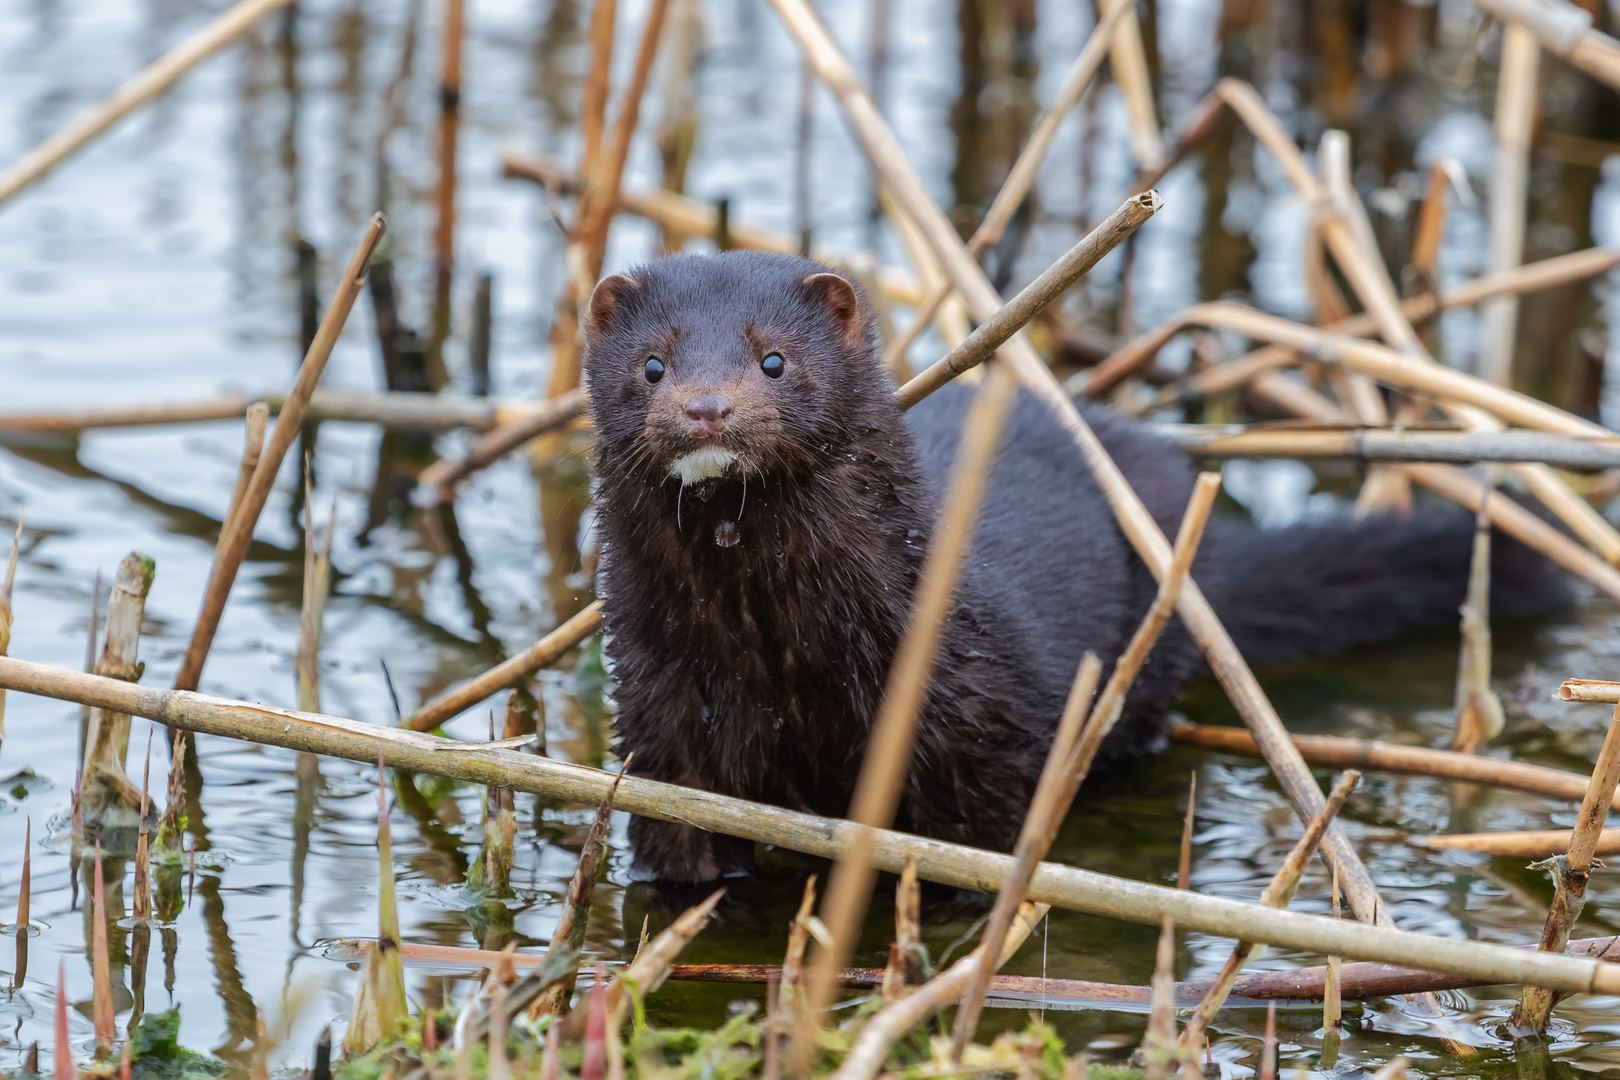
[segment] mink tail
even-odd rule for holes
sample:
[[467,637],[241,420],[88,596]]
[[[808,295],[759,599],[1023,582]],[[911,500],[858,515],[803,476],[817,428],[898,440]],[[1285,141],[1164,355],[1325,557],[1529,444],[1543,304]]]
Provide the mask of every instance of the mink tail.
[[[1457,624],[1469,574],[1475,518],[1466,512],[1425,509],[1410,517],[1390,514],[1307,523],[1266,531],[1238,519],[1211,520],[1195,576],[1244,656],[1251,661],[1281,659],[1385,639],[1410,629]],[[1532,614],[1572,603],[1574,595],[1566,578],[1548,560],[1498,531],[1492,534],[1491,616]]]

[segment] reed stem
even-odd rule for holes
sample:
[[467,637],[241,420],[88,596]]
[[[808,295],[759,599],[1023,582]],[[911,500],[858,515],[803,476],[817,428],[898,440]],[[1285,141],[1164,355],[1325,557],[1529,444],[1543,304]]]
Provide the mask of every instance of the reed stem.
[[299,432],[307,406],[353,303],[364,286],[365,272],[386,225],[381,214],[375,215],[348,266],[337,293],[327,309],[314,343],[301,364],[295,385],[283,407],[266,451],[262,454],[238,506],[222,530],[199,616],[175,683],[176,689],[195,690],[238,570],[252,539],[252,534],[286,454]]

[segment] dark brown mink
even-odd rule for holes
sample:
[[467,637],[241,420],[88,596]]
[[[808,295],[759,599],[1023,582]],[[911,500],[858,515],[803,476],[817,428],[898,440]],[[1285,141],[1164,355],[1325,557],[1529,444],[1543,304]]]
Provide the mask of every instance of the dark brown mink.
[[[808,259],[753,252],[668,258],[601,282],[591,300],[584,362],[594,422],[606,646],[616,690],[619,751],[633,774],[820,814],[843,816],[911,600],[972,388],[949,386],[902,415],[857,286]],[[1155,582],[1124,539],[1074,445],[1039,401],[1022,394],[1009,418],[922,715],[897,827],[947,841],[1005,850],[1014,842],[1077,664],[1087,649],[1112,664],[1152,600]],[[1467,576],[1472,516],[1425,512],[1408,519],[1334,520],[1263,533],[1239,518],[1212,520],[1193,573],[1249,659],[1339,648],[1427,624],[1455,623]],[[1086,406],[1085,415],[1162,528],[1172,536],[1192,486],[1193,468],[1180,450],[1105,409]],[[1200,656],[1181,626],[1173,622],[1149,657],[1096,771],[1162,746],[1165,713]],[[696,882],[749,870],[752,843],[676,824],[636,817],[629,828],[639,871],[662,880]],[[1500,613],[1550,606],[1567,598],[1561,578],[1517,545],[1497,543],[1493,606]]]

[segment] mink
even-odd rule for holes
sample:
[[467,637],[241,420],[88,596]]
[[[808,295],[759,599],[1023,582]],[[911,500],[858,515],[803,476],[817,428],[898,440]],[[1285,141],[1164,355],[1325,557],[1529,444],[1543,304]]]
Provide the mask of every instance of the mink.
[[[669,257],[601,281],[588,305],[584,362],[593,418],[606,650],[616,688],[618,752],[632,774],[818,814],[844,815],[907,616],[973,388],[950,385],[903,414],[875,337],[874,319],[857,286],[825,266],[794,256],[744,252]],[[946,841],[1007,851],[1013,845],[1079,660],[1090,650],[1111,666],[1153,600],[1156,582],[1129,545],[1073,443],[1041,402],[1022,391],[1009,417],[940,645],[895,826]],[[1263,532],[1238,516],[1211,520],[1192,573],[1248,660],[1344,648],[1415,627],[1455,622],[1467,583],[1472,515],[1425,511],[1409,517],[1340,518]],[[1201,661],[1191,637],[1173,620],[1151,653],[1093,770],[1097,773],[1163,745],[1167,710]],[[1194,469],[1182,451],[1115,413],[1087,404],[1081,410],[1162,529],[1173,536],[1192,488]],[[699,882],[750,870],[752,842],[647,817],[629,826],[637,872],[671,882]],[[1550,566],[1514,544],[1495,546],[1493,606],[1498,613],[1547,607],[1567,600],[1566,585]]]

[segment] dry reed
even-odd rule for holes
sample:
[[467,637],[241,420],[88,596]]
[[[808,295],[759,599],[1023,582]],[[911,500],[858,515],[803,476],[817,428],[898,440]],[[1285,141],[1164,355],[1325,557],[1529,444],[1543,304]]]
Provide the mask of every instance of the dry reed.
[[366,270],[386,225],[381,214],[374,216],[345,272],[337,293],[327,308],[314,341],[301,366],[295,385],[282,409],[268,447],[261,456],[238,507],[222,529],[199,616],[175,683],[177,689],[191,690],[196,688],[236,574],[251,542],[253,531],[286,453],[297,436],[308,403],[349,312],[364,285]]
[[[1268,908],[1285,908],[1293,897],[1306,864],[1313,858],[1328,827],[1360,780],[1361,774],[1354,770],[1346,770],[1335,783],[1322,808],[1307,825],[1304,834],[1290,851],[1262,894],[1259,903]],[[1183,1053],[1192,1057],[1195,1070],[1190,1080],[1196,1080],[1196,1050],[1202,1046],[1207,1027],[1229,994],[1242,966],[1254,956],[1255,943],[1239,940],[1216,977],[1214,984],[1187,1020],[1181,1038],[1180,1047]]]
[[[1521,264],[1523,251],[1531,138],[1537,105],[1541,48],[1534,35],[1522,26],[1510,23],[1504,26],[1496,90],[1495,131],[1495,158],[1488,195],[1489,269],[1500,274]],[[1506,296],[1489,301],[1483,308],[1482,352],[1478,369],[1481,376],[1501,385],[1510,385],[1516,342],[1518,306],[1515,298]]]
[[[821,78],[840,102],[856,134],[884,182],[920,229],[975,317],[987,322],[1002,305],[999,296],[926,190],[855,75],[804,0],[770,0]],[[1239,712],[1265,748],[1266,757],[1300,818],[1309,819],[1321,805],[1322,793],[1288,739],[1286,730],[1228,634],[1196,585],[1188,583],[1179,606],[1181,617]],[[1047,405],[1077,445],[1125,536],[1157,579],[1167,575],[1172,555],[1168,541],[1093,432],[1025,338],[1016,334],[1000,350],[1023,384]],[[1372,914],[1383,909],[1371,878],[1342,830],[1330,829],[1324,848],[1332,862],[1340,866],[1354,911]]]
[[[1578,919],[1584,905],[1589,877],[1594,867],[1595,852],[1620,779],[1620,708],[1611,722],[1574,827],[1567,854],[1556,854],[1536,866],[1547,869],[1553,878],[1555,891],[1539,944],[1541,951],[1563,955],[1573,923]],[[1508,1023],[1511,1030],[1543,1036],[1557,995],[1551,990],[1527,985]]]
[[519,683],[534,672],[555,662],[585,639],[600,630],[602,623],[602,604],[598,599],[519,654],[425,704],[408,718],[405,726],[417,731],[429,731],[502,690]]
[[1016,381],[1004,365],[996,364],[979,387],[963,425],[960,444],[914,594],[911,613],[888,674],[882,704],[869,736],[847,818],[858,827],[851,846],[831,871],[822,917],[834,943],[818,949],[809,974],[806,1005],[797,1018],[791,1054],[793,1072],[803,1072],[809,1060],[820,1013],[830,1004],[835,990],[833,971],[847,965],[875,876],[869,857],[872,829],[887,828],[894,818],[911,761],[914,738],[932,676],[938,648],[1000,439],[1002,426],[1016,394]]
[[[420,733],[125,682],[9,658],[0,658],[0,686],[141,716],[182,729],[358,761],[375,761],[381,751],[396,768],[522,791],[568,802],[599,803],[615,782],[614,809],[687,824],[824,858],[838,858],[862,826],[630,776],[625,777],[509,750],[472,749],[446,754],[444,748],[466,745]],[[1029,898],[1065,908],[1155,925],[1168,913],[1183,929],[1351,958],[1396,962],[1491,982],[1541,985],[1578,992],[1620,993],[1620,970],[1572,957],[1529,952],[1260,907],[1188,891],[1173,890],[1047,863],[1032,877]],[[1009,856],[876,829],[869,855],[876,870],[899,872],[909,848],[924,879],[980,891],[993,891],[1005,883],[1012,861]]]

